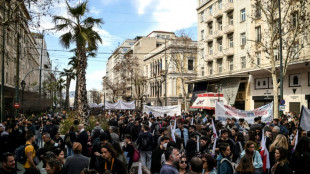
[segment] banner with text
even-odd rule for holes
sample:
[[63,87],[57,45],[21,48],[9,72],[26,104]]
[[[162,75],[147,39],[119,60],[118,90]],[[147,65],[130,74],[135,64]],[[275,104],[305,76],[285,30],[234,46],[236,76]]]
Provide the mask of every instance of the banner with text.
[[118,102],[114,103],[105,102],[105,109],[108,110],[114,109],[117,110],[134,110],[135,108],[135,101],[131,101],[127,102],[123,101],[116,101]]
[[271,122],[273,119],[273,102],[270,103],[266,105],[260,107],[254,110],[248,111],[240,110],[230,106],[224,104],[220,102],[218,102],[216,103],[215,114],[215,119],[220,121],[226,123],[226,118],[233,118],[233,117],[237,119],[243,118],[245,120],[250,124],[253,124],[254,122],[254,118],[259,116],[262,118],[262,122]]
[[174,116],[174,114],[179,115],[181,115],[181,107],[180,105],[166,106],[150,106],[144,105],[143,110],[143,112],[147,113],[148,115],[151,111],[152,113],[155,117],[163,117],[165,113],[166,114],[171,116]]

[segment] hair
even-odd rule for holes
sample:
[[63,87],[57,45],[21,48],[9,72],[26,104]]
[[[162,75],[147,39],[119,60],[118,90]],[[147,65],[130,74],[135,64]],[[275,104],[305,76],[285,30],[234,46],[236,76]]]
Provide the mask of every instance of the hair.
[[275,126],[272,128],[278,132],[280,132],[280,127],[279,126]]
[[112,143],[106,143],[102,145],[101,148],[102,149],[103,148],[107,149],[107,151],[111,153],[111,156],[115,158],[116,156],[117,158],[117,153],[111,144]]
[[159,133],[162,134],[165,130],[169,130],[165,127],[163,127],[159,129]]
[[26,138],[26,140],[29,140],[35,136],[32,132],[28,132],[30,133],[27,133]]
[[244,174],[252,174],[256,171],[255,170],[254,166],[252,162],[252,158],[249,155],[245,154],[241,159],[236,169],[237,172]]
[[125,137],[127,139],[132,140],[132,136],[130,134],[126,134]]
[[90,169],[86,168],[82,170],[81,173],[82,174],[97,174],[100,172],[98,172],[94,169]]
[[[139,166],[133,166],[129,171],[130,174],[138,174],[139,168]],[[142,174],[150,174],[152,173],[148,170],[149,169],[144,166],[142,166]]]
[[113,147],[116,153],[116,157],[124,153],[124,152],[121,147],[119,142],[117,142],[113,141],[112,144]]
[[74,126],[71,126],[69,130],[69,131],[74,132],[74,128],[75,130]]
[[73,150],[74,154],[80,154],[82,151],[82,145],[78,142],[74,142],[73,145]]
[[301,137],[300,140],[299,140],[295,150],[293,154],[293,155],[299,159],[300,158],[301,158],[304,153],[309,153],[310,151],[310,138],[305,136],[303,137]]
[[191,170],[193,172],[201,173],[203,169],[203,161],[198,157],[193,157],[190,162]]
[[148,125],[144,124],[143,127],[145,131],[149,131],[150,129]]
[[235,135],[237,136],[237,141],[245,141],[245,139],[243,133],[239,132]]
[[225,151],[226,150],[228,146],[231,146],[227,143],[221,143],[219,147],[220,152],[223,156],[223,151]]
[[278,150],[280,154],[280,158],[276,161],[279,162],[282,167],[286,161],[287,163],[287,150],[285,148],[281,147],[277,147],[276,146],[275,151]]
[[57,158],[55,154],[53,152],[49,151],[45,153],[44,157],[44,161],[48,161],[53,158],[54,159],[56,159]]
[[52,168],[54,168],[55,172],[56,173],[60,172],[62,168],[62,164],[57,159],[53,158],[52,158],[48,160],[47,159],[46,164],[47,164]]
[[275,150],[275,147],[282,147],[286,149],[288,149],[288,142],[286,136],[282,135],[283,134],[278,134],[275,139],[274,141],[270,146],[269,150],[270,152]]
[[45,133],[42,135],[47,137],[45,138],[50,138],[50,134],[49,133]]
[[222,129],[221,132],[221,134],[228,133],[229,135],[229,130],[227,129]]
[[63,150],[61,148],[58,148],[54,149],[53,153],[57,156],[59,156],[59,155]]
[[13,154],[9,152],[4,152],[6,153],[1,154],[0,162],[2,163],[3,162],[7,162],[7,160],[9,156],[13,156],[14,158],[14,154]]
[[171,148],[167,148],[167,149],[164,153],[166,161],[169,161],[170,160],[170,156],[173,155],[173,150],[177,150],[180,151],[176,148],[172,147]]
[[170,140],[169,137],[165,136],[161,137],[160,141],[162,142],[166,140]]
[[209,154],[205,154],[200,158],[205,158],[207,162],[207,171],[212,171],[216,166],[216,160]]
[[246,154],[250,156],[253,156],[255,152],[255,150],[253,153],[248,150],[248,148],[252,145],[256,146],[255,145],[255,142],[251,141],[247,141],[245,144],[245,145],[244,149]]
[[24,174],[40,174],[40,170],[37,170],[37,168],[31,168],[33,167],[29,168],[26,170],[25,170]]
[[195,130],[196,130],[196,126],[194,125],[190,125],[189,128],[191,128]]

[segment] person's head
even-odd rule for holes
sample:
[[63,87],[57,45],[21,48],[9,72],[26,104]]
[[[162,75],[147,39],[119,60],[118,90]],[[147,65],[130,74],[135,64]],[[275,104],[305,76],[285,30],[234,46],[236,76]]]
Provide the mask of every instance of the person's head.
[[237,142],[240,141],[244,141],[245,140],[244,135],[243,133],[239,132],[236,134],[237,138],[236,140]]
[[74,154],[81,154],[82,150],[82,145],[78,142],[74,142],[73,145],[73,150]]
[[286,149],[288,149],[288,142],[286,136],[281,134],[278,134],[275,139],[273,143],[271,144],[269,149],[271,150],[269,151],[274,151],[275,147],[282,147]]
[[202,136],[200,139],[200,142],[201,146],[205,146],[210,143],[210,138],[206,136]]
[[299,140],[293,155],[297,157],[297,158],[301,158],[301,155],[302,157],[304,153],[309,153],[310,151],[310,138],[306,136],[302,137]]
[[240,161],[236,169],[237,172],[242,173],[254,173],[255,169],[252,161],[252,157],[248,156],[250,155],[245,154],[240,160]]
[[3,153],[1,156],[1,160],[2,168],[3,168],[7,171],[11,171],[15,169],[15,161],[14,154],[13,154],[9,152],[5,152],[7,153]]
[[57,132],[55,136],[56,139],[57,137],[57,140],[60,136],[60,132]]
[[150,130],[149,126],[145,124],[142,126],[142,130],[146,132]]
[[139,126],[140,124],[139,120],[135,120],[134,125],[135,126]]
[[174,165],[175,165],[176,167],[179,162],[180,158],[180,154],[178,149],[176,148],[168,148],[165,152],[165,158],[167,162],[169,162]]
[[221,138],[225,140],[229,138],[228,137],[229,131],[226,129],[222,129],[221,132]]
[[277,147],[275,148],[275,152],[274,156],[277,163],[278,161],[282,167],[286,161],[287,163],[287,149],[285,149],[282,147]]
[[252,141],[247,141],[245,145],[245,148],[244,148],[247,155],[252,156],[254,155],[255,147],[255,143]]
[[35,142],[35,135],[33,133],[29,132],[30,133],[27,133],[26,137],[27,141],[31,141],[29,142],[33,143]]
[[100,126],[100,123],[97,121],[95,124],[95,126]]
[[190,162],[190,170],[193,172],[197,173],[201,173],[203,169],[203,161],[198,157],[193,157]]
[[84,125],[83,124],[79,124],[78,127],[78,131],[80,132],[83,128],[84,130]]
[[116,153],[116,156],[120,156],[119,155],[124,153],[124,152],[121,147],[119,142],[113,141],[112,143],[112,147],[113,147]]
[[165,136],[161,137],[160,141],[161,139],[160,144],[164,149],[166,149],[168,144],[170,140],[169,137]]
[[50,135],[49,133],[44,133],[42,137],[42,138],[44,142],[45,143],[49,142],[51,140]]
[[124,141],[128,143],[129,142],[131,142],[132,138],[130,134],[126,134],[124,138]]
[[39,172],[41,171],[36,168],[30,168],[28,169],[23,173],[26,174],[42,174]]
[[178,169],[183,169],[183,170],[187,168],[187,157],[186,156],[182,156],[180,159],[178,167],[180,168]]
[[[129,169],[129,174],[138,174],[139,172],[139,166],[132,166],[130,170]],[[151,173],[146,166],[142,166],[142,174],[151,174]]]
[[177,125],[179,129],[183,129],[183,122],[182,121],[178,121]]
[[86,168],[82,170],[81,173],[82,174],[99,174],[99,172],[98,172],[94,169],[90,169]]
[[274,119],[273,122],[273,124],[278,125],[279,123],[279,119]]
[[230,156],[231,152],[230,145],[227,143],[221,143],[219,147],[219,150],[223,157],[224,156]]
[[195,132],[196,130],[196,126],[194,125],[190,125],[189,128],[188,132],[189,131],[191,133]]
[[104,132],[102,133],[101,133],[99,137],[101,144],[104,144],[108,142],[109,138],[109,136]]
[[55,159],[56,158],[52,158],[46,161],[46,173],[49,174],[59,173],[61,171],[62,165],[59,160]]
[[216,166],[216,160],[209,154],[205,154],[201,157],[203,164],[203,169],[204,169],[209,172],[213,170]]
[[58,148],[57,148],[53,151],[56,156],[56,157],[59,161],[64,162],[64,151],[62,149]]
[[116,157],[116,152],[112,145],[109,143],[105,143],[107,144],[103,144],[101,147],[102,157],[107,160],[110,161],[111,159]]
[[238,134],[239,130],[239,129],[234,127],[231,132],[232,134],[232,136],[236,136]]

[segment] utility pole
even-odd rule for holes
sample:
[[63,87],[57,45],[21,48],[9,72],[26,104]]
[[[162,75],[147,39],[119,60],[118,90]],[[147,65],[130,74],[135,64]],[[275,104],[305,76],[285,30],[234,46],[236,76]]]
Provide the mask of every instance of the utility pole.
[[[4,87],[5,83],[4,81],[5,65],[4,67],[5,61],[5,41],[6,29],[5,25],[7,24],[3,24],[2,29],[3,29],[2,38],[3,36],[2,41],[2,57],[1,64],[2,62],[1,67],[1,122],[3,121],[4,117]],[[3,4],[3,14],[2,16],[3,20],[2,20],[4,23],[5,19],[6,1],[4,1]]]
[[41,49],[40,61],[40,65],[39,80],[39,109],[41,112],[41,85],[42,81],[41,83],[42,77],[42,64],[43,52],[44,36],[44,29],[42,32]]
[[[282,49],[282,35],[281,20],[281,4],[280,0],[278,0],[278,2],[279,8],[278,6],[279,12],[279,34],[280,44],[279,48],[280,64],[280,101],[283,100],[283,67],[282,63],[283,65]],[[279,94],[274,94],[277,95]],[[277,105],[276,107],[278,107]]]
[[165,106],[167,106],[167,76],[168,72],[167,67],[167,62],[166,49],[167,49],[166,46],[166,37],[165,40]]
[[[16,90],[16,103],[19,103],[19,68],[20,52],[20,35],[18,31],[17,32],[17,50],[16,65],[16,88],[15,86]],[[18,117],[19,111],[18,113],[19,109],[17,107],[16,110],[16,117]]]

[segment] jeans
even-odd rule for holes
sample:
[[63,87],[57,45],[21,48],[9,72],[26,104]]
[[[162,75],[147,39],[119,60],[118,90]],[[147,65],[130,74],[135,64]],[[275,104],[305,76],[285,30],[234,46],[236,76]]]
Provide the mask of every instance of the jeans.
[[68,147],[67,145],[67,157],[71,156],[72,154],[73,156],[73,148],[72,147]]
[[146,166],[150,171],[151,167],[151,163],[152,151],[140,151],[140,156],[142,164],[142,165]]

